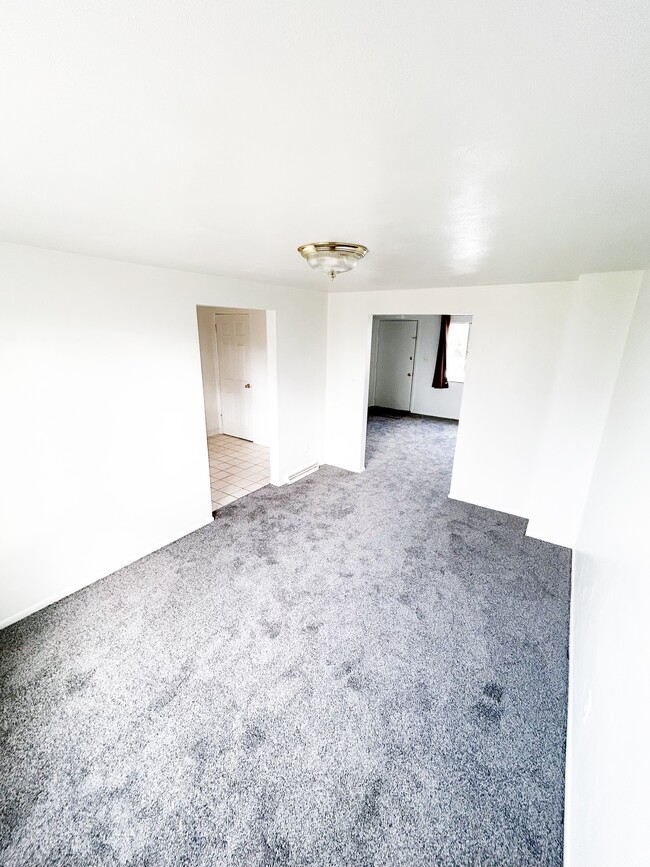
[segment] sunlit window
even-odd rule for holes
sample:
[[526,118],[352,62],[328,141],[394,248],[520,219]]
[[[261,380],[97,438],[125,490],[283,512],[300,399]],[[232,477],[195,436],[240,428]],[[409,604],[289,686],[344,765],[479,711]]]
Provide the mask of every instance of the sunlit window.
[[469,340],[469,336],[471,324],[466,320],[459,320],[452,317],[449,328],[447,346],[447,379],[451,382],[458,382],[463,383],[465,379],[465,366]]

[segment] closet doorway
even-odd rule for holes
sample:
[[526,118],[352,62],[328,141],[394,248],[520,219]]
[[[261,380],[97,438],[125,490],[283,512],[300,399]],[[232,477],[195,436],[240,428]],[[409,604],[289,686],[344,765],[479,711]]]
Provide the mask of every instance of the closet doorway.
[[250,329],[249,314],[215,314],[215,321],[219,383],[221,400],[221,432],[226,435],[246,440],[252,440],[252,402]]
[[275,337],[269,333],[269,317],[273,313],[265,310],[198,307],[201,359],[212,508],[214,513],[237,500],[269,484],[270,476],[272,430],[271,396],[274,390],[269,368],[269,342]]

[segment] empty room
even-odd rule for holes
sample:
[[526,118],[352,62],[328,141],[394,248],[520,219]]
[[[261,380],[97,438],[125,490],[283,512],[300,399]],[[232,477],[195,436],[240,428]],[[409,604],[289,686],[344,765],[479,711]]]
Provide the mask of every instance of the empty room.
[[393,867],[645,867],[647,861],[650,587],[647,552],[650,419],[650,14],[641,0],[559,3],[305,2],[7,0],[0,10],[0,406],[0,863],[8,866]]

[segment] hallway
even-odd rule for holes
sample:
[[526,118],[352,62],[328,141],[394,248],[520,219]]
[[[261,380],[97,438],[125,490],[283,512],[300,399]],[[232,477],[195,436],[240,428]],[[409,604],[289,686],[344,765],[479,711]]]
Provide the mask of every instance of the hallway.
[[7,865],[154,863],[158,865],[427,865],[561,865],[570,551],[524,537],[525,520],[447,499],[456,430],[454,423],[413,418],[369,420],[367,471],[359,475],[328,467],[291,486],[262,488],[220,509],[219,520],[0,632],[5,745],[0,770],[12,783],[3,806],[3,863]]

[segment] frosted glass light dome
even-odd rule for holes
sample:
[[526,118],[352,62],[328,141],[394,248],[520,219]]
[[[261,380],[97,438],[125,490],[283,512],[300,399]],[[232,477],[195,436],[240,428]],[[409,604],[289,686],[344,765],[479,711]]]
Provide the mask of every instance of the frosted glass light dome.
[[368,249],[362,245],[331,241],[306,244],[298,248],[298,252],[303,256],[312,268],[328,274],[332,280],[339,274],[352,270],[367,253]]

